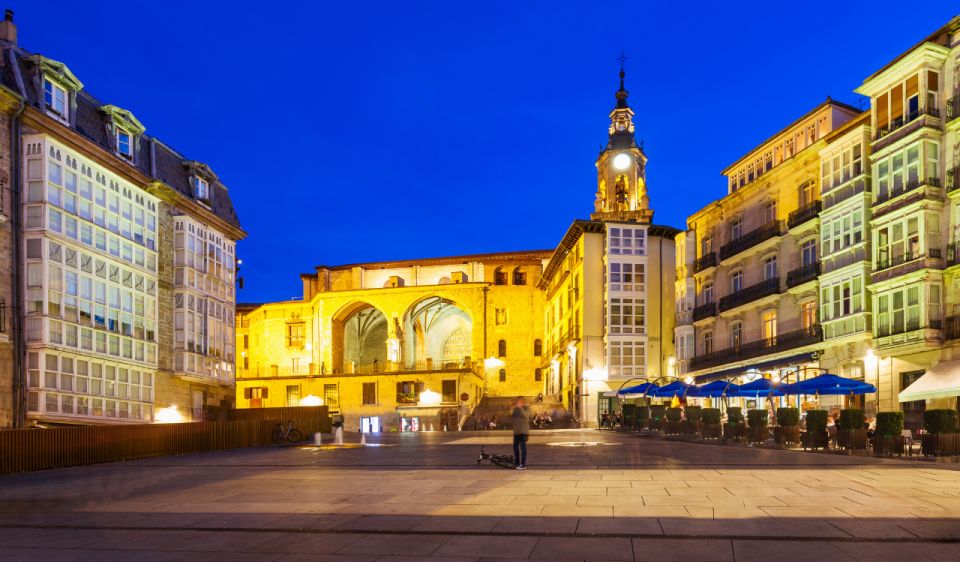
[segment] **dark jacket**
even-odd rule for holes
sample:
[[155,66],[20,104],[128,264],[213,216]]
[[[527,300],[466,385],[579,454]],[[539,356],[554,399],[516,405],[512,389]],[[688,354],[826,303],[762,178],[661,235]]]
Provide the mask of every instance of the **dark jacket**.
[[527,407],[519,408],[521,407],[514,407],[512,414],[512,419],[513,435],[529,435],[530,431],[529,422],[529,413]]

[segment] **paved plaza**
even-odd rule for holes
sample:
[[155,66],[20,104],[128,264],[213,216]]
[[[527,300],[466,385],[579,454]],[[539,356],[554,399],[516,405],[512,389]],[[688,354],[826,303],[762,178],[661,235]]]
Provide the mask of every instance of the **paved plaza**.
[[960,560],[960,465],[664,441],[608,432],[571,430],[535,433],[531,440],[529,470],[519,471],[475,464],[479,448],[508,454],[511,436],[506,432],[389,434],[370,439],[368,447],[282,447],[238,450],[182,457],[171,457],[0,477],[0,560],[415,560],[479,560],[484,559],[765,561],[816,560]]

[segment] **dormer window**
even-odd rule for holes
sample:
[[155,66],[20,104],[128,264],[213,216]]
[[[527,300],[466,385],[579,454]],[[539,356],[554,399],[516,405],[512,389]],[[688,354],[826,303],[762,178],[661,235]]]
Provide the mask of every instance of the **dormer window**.
[[46,107],[64,119],[68,118],[68,97],[66,89],[50,79],[44,79],[44,99]]
[[117,150],[120,155],[129,159],[132,159],[133,154],[132,145],[132,135],[128,132],[119,128],[117,130]]
[[195,196],[198,200],[205,201],[209,201],[209,183],[205,180],[199,177],[195,176],[194,179],[194,186]]

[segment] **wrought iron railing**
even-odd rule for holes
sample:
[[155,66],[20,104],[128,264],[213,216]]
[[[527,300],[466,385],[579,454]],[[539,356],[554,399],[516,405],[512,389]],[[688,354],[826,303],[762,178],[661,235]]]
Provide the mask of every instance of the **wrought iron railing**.
[[918,251],[905,253],[900,255],[883,257],[877,260],[874,269],[874,273],[906,264],[926,257],[934,259],[942,259],[942,251],[938,248],[933,248],[928,250],[926,254]]
[[767,240],[781,235],[783,228],[783,221],[777,220],[773,220],[758,228],[751,231],[721,247],[719,254],[720,259],[724,260],[761,243]]
[[934,117],[940,117],[939,109],[935,107],[924,107],[916,110],[903,117],[900,117],[893,120],[886,127],[878,128],[874,136],[875,141],[883,138],[923,116],[928,115]]
[[724,311],[732,309],[742,305],[767,296],[780,293],[780,277],[774,277],[732,293],[723,297],[719,300],[719,310]]
[[711,252],[706,254],[695,260],[693,267],[694,273],[698,273],[711,267],[715,267],[718,263],[717,254],[716,252]]
[[945,339],[956,339],[960,338],[960,316],[947,316],[944,320]]
[[817,200],[797,209],[789,214],[787,223],[789,228],[793,228],[810,220],[818,216],[822,208],[822,202]]
[[690,360],[690,370],[697,370],[753,358],[769,354],[814,344],[822,341],[822,331],[819,324],[808,328],[782,334],[769,338],[743,343],[741,345],[696,356]]
[[874,203],[875,206],[917,189],[922,186],[927,186],[935,188],[940,188],[942,184],[940,177],[927,177],[913,180],[899,187],[894,187],[883,193],[879,193]]
[[951,169],[947,171],[947,177],[946,188],[949,193],[955,190],[960,189],[960,166],[956,166]]
[[708,318],[713,317],[717,315],[717,302],[710,302],[701,305],[694,308],[693,313],[693,321],[697,321]]
[[960,96],[956,96],[947,100],[946,105],[947,119],[950,120],[960,117]]
[[799,267],[790,271],[787,276],[787,287],[794,287],[815,279],[819,276],[821,271],[820,262],[816,262]]

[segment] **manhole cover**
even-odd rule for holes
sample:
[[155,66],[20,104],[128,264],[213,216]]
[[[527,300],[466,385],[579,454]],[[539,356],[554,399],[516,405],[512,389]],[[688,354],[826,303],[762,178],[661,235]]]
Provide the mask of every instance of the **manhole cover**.
[[610,443],[599,441],[572,441],[570,442],[560,442],[548,443],[547,446],[566,447],[587,447],[609,445],[612,443]]

